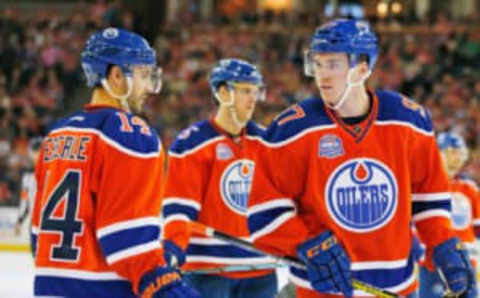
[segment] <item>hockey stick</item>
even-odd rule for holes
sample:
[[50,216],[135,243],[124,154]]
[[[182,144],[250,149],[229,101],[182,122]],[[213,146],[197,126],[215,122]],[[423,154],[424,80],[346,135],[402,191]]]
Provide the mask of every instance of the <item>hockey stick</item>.
[[267,270],[272,270],[278,268],[285,267],[286,265],[282,263],[267,263],[263,264],[241,265],[236,265],[216,267],[203,268],[187,270],[183,270],[183,274],[213,274],[231,272],[242,272],[246,271]]
[[[253,244],[249,242],[216,230],[197,222],[190,222],[192,232],[196,234],[219,239],[230,243],[247,250],[268,256],[279,262],[305,270],[306,268],[305,264],[298,259],[288,256],[279,256],[265,252],[253,246]],[[398,294],[387,291],[366,283],[353,279],[352,282],[354,288],[382,298],[389,298],[400,297]]]

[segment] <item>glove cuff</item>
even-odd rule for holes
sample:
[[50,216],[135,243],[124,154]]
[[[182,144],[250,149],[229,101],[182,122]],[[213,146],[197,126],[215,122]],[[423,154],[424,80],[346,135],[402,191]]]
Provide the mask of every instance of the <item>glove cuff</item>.
[[139,286],[140,297],[143,298],[152,297],[154,293],[158,292],[161,288],[168,287],[168,285],[172,284],[181,280],[180,274],[175,270],[169,268],[161,267],[156,267],[155,269],[144,274],[140,281]]

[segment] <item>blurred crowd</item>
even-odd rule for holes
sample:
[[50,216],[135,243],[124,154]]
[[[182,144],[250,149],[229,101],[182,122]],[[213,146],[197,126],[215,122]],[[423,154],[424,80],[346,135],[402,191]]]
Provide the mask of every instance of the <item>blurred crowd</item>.
[[[258,105],[254,119],[266,125],[284,108],[299,100],[318,94],[314,82],[303,75],[303,52],[316,25],[326,20],[316,15],[297,15],[296,19],[284,15],[266,14],[262,16],[247,14],[237,18],[216,17],[209,22],[197,21],[189,9],[179,11],[176,22],[159,25],[156,35],[149,38],[157,51],[159,63],[164,71],[164,86],[160,95],[149,99],[145,116],[158,131],[167,148],[179,131],[195,121],[212,116],[215,106],[208,82],[208,74],[213,64],[222,57],[240,57],[258,64],[266,80],[267,100]],[[108,3],[99,0],[93,4],[83,4],[67,13],[45,10],[27,14],[14,10],[0,11],[0,206],[17,204],[22,172],[32,167],[27,152],[29,139],[44,134],[49,123],[89,101],[80,64],[80,55],[87,37],[96,30],[112,25],[138,31],[137,15],[116,1]],[[368,82],[370,87],[397,90],[428,107],[432,114],[437,131],[453,129],[465,137],[471,150],[471,160],[464,170],[480,182],[480,116],[480,31],[463,22],[452,20],[444,14],[439,14],[427,21],[403,20],[372,20],[379,33],[381,53],[375,70]]]

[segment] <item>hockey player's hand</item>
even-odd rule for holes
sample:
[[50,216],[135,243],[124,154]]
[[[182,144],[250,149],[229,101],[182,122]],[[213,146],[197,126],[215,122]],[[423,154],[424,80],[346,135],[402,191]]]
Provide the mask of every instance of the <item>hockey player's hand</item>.
[[145,274],[140,281],[139,288],[141,298],[201,298],[200,294],[184,282],[181,278],[180,273],[176,269],[168,267],[158,267],[153,270]]
[[302,244],[297,249],[297,254],[302,261],[306,263],[309,280],[313,288],[317,291],[322,293],[327,292],[342,292],[345,296],[349,297],[353,295],[353,290],[351,278],[350,261],[344,249],[341,247],[336,238],[331,232],[327,231],[314,238],[308,240]]
[[470,259],[466,250],[458,238],[454,237],[436,246],[433,251],[433,261],[437,269],[444,278],[450,291],[457,295],[464,293],[465,294],[461,296],[470,297],[468,293],[476,291],[475,279],[474,272],[471,265]]
[[164,257],[165,261],[169,266],[174,267],[180,267],[185,263],[186,257],[186,256],[182,249],[173,242],[169,240],[165,240],[161,243],[163,243],[164,253]]

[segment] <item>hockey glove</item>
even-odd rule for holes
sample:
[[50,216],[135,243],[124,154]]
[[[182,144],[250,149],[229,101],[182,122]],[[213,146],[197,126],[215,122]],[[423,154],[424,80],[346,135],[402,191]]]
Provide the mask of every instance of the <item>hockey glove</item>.
[[167,267],[158,267],[153,270],[144,274],[140,281],[139,288],[141,298],[199,298],[201,297],[194,289],[190,287],[182,280],[179,272],[173,268]]
[[169,240],[165,240],[161,243],[163,243],[164,253],[164,258],[167,265],[173,267],[180,267],[185,263],[186,257],[186,256],[182,249],[173,242]]
[[457,295],[464,293],[467,294],[475,289],[474,279],[474,275],[467,251],[457,237],[454,237],[436,246],[433,250],[433,261],[436,267],[439,271],[439,274],[443,276],[450,291]]
[[328,292],[342,292],[345,296],[350,297],[353,295],[352,279],[350,268],[350,261],[346,253],[339,243],[335,236],[331,232],[327,231],[314,238],[306,241],[297,248],[297,253],[299,257],[306,265],[309,279],[312,286],[316,291],[321,293]]
[[417,236],[413,236],[412,241],[412,245],[410,254],[411,254],[413,260],[416,262],[420,261],[425,255],[426,252],[425,249],[420,242]]

